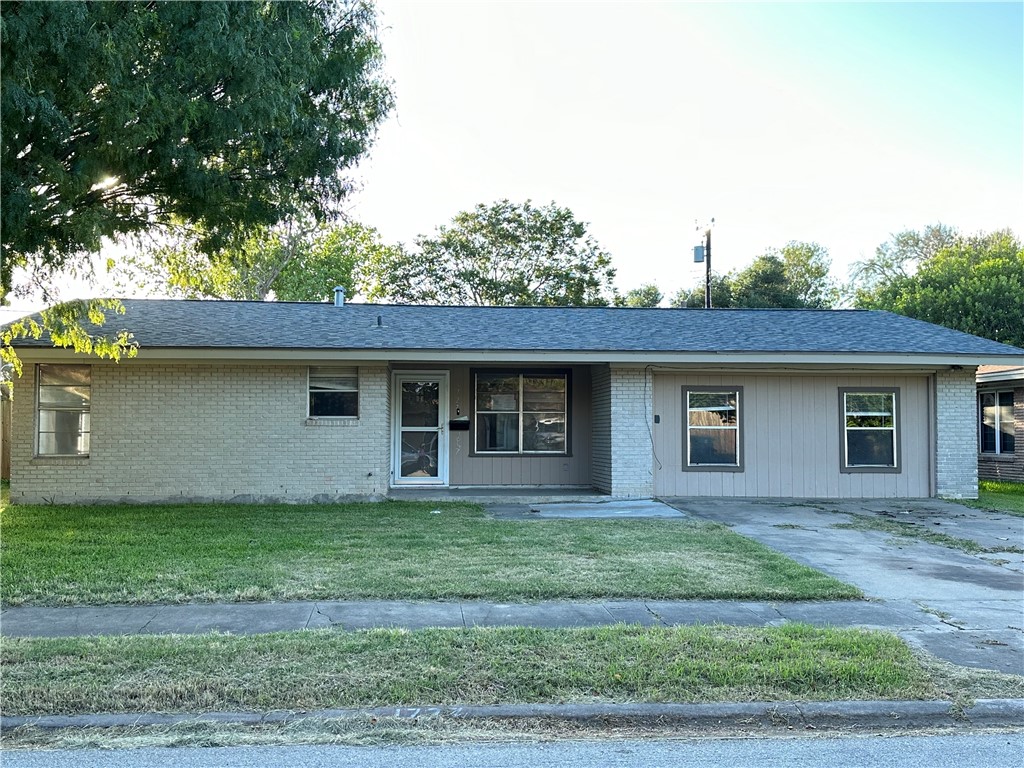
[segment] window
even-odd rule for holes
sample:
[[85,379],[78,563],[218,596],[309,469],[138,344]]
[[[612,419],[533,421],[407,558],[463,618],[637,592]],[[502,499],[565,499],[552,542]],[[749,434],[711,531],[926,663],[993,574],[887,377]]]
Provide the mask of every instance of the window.
[[898,408],[898,389],[840,389],[840,399],[842,415],[843,453],[841,470],[845,472],[869,471],[874,472],[882,471],[899,472]]
[[355,367],[315,367],[309,367],[309,417],[313,418],[358,417],[358,373]]
[[565,372],[531,372],[517,373],[495,372],[477,372],[475,376],[476,453],[532,454],[568,454],[567,405],[569,374]]
[[982,453],[999,454],[1013,454],[1015,450],[1015,425],[1013,409],[1013,391],[982,393],[979,397],[980,425],[980,449]]
[[734,471],[741,469],[740,414],[741,388],[724,388],[709,387],[690,389],[683,387],[683,402],[686,413],[686,422],[684,426],[685,469],[715,470]]
[[37,369],[37,456],[88,456],[90,447],[91,366],[87,365],[62,365],[38,364]]

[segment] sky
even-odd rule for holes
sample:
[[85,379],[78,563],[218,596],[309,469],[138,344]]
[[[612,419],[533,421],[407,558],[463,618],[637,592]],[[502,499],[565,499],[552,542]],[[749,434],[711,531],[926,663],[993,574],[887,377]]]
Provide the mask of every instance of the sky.
[[[713,218],[713,269],[723,272],[744,267],[756,256],[793,240],[818,242],[830,251],[835,277],[845,280],[851,262],[868,257],[893,233],[941,222],[969,233],[1008,227],[1024,236],[1024,3],[930,3],[448,2],[379,0],[380,33],[397,106],[354,176],[361,187],[344,206],[349,216],[406,245],[476,205],[505,198],[568,207],[612,256],[621,292],[652,281],[667,295],[697,283],[704,271],[691,257],[701,229]],[[71,291],[105,293],[103,283]]]

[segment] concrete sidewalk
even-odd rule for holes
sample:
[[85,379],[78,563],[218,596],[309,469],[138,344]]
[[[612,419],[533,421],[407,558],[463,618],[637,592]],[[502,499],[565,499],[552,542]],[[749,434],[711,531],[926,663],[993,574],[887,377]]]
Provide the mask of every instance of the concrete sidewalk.
[[[927,636],[927,647],[953,663],[1021,674],[1020,656],[1012,646],[980,641],[976,648],[967,642],[964,628],[952,626],[909,601],[887,601],[819,601],[797,602],[715,601],[615,601],[506,604],[479,602],[342,601],[73,607],[11,607],[0,613],[0,634],[9,637],[60,637],[85,635],[196,634],[215,632],[246,634],[325,628],[356,630],[382,627],[425,628],[497,627],[518,625],[551,628],[597,626],[620,623],[661,626],[716,623],[741,626],[776,626],[789,622],[889,630],[918,645]],[[990,638],[993,627],[974,627],[981,639]]]
[[742,626],[771,626],[791,622],[897,630],[942,630],[938,619],[924,621],[915,606],[899,606],[861,601],[780,603],[735,601],[650,601],[550,602],[519,604],[501,604],[485,602],[325,601],[305,602],[73,607],[12,607],[0,613],[0,634],[10,637],[57,637],[83,635],[196,634],[216,631],[243,634],[323,628],[354,630],[383,627],[426,628],[525,626],[548,628],[598,626],[620,623],[646,625],[724,624]]

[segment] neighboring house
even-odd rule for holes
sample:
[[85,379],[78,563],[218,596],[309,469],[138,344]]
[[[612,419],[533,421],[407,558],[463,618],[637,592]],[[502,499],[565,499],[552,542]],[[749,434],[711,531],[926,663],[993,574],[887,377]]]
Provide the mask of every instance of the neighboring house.
[[146,300],[125,300],[126,315],[112,317],[110,330],[129,328],[142,346],[138,357],[115,364],[48,347],[45,340],[19,342],[25,373],[15,384],[11,496],[13,503],[186,500],[256,500],[317,501],[386,495],[396,488],[508,487],[596,489],[613,497],[692,496],[817,497],[975,497],[977,492],[975,368],[984,363],[1024,364],[1024,351],[898,315],[875,311],[517,308]]
[[1024,482],[1024,365],[1011,366],[981,366],[977,372],[978,420],[978,465],[979,477],[983,479],[1020,482]]

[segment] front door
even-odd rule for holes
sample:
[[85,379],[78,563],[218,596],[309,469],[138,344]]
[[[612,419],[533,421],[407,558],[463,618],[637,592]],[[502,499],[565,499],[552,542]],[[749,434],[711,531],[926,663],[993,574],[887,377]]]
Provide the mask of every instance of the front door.
[[393,455],[393,485],[448,485],[448,457],[446,436],[448,376],[446,372],[421,374],[407,373],[395,373],[393,391],[394,436]]

